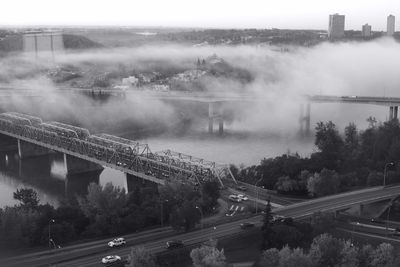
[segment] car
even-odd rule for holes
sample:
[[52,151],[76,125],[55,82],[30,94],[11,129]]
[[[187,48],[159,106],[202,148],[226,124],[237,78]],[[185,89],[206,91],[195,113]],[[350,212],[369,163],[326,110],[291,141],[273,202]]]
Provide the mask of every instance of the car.
[[101,262],[104,264],[113,263],[119,261],[121,261],[121,257],[117,255],[110,255],[112,256],[107,256],[101,259],[103,260]]
[[126,244],[126,242],[124,238],[117,238],[115,239],[111,240],[113,241],[108,242],[108,246],[110,247],[114,247],[119,246]]
[[238,202],[238,203],[242,201],[242,199],[234,195],[230,195],[232,196],[229,196],[229,200],[233,201],[234,202]]
[[243,191],[247,191],[247,187],[243,186],[237,186],[237,188],[236,186],[237,190]]
[[167,241],[166,244],[166,248],[169,249],[179,248],[184,246],[184,243],[180,240],[169,240],[171,241]]
[[285,217],[281,215],[273,215],[272,222],[283,222],[285,219]]
[[386,223],[384,221],[378,218],[372,218],[371,221],[373,223],[382,224]]
[[243,229],[253,228],[255,225],[254,223],[250,222],[245,222],[240,224],[240,228]]
[[246,195],[242,194],[238,194],[237,197],[244,201],[247,201],[249,199]]

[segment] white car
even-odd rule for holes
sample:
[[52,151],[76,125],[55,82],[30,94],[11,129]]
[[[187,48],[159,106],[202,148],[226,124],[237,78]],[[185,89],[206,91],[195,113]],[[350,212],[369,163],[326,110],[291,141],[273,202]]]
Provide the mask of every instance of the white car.
[[249,199],[246,195],[242,194],[239,194],[236,196],[244,201],[247,201]]
[[102,263],[104,264],[118,262],[116,261],[121,261],[121,257],[116,255],[111,255],[113,256],[107,256],[103,258],[102,259]]
[[113,240],[109,242],[108,241],[108,246],[111,247],[120,246],[126,244],[126,242],[124,238],[117,238]]

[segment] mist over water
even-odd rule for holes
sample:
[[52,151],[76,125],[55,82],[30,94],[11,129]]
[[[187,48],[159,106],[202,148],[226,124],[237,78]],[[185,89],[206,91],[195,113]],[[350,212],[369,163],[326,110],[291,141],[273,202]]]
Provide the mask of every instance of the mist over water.
[[[400,85],[400,45],[393,40],[384,38],[373,42],[357,43],[325,43],[312,48],[291,48],[285,53],[273,47],[240,46],[236,47],[211,46],[198,48],[182,46],[146,46],[138,48],[115,49],[68,53],[57,56],[55,62],[36,62],[21,56],[8,57],[0,59],[0,80],[3,84],[17,88],[28,86],[40,90],[45,97],[37,100],[15,96],[7,103],[2,104],[1,109],[5,111],[18,111],[42,117],[47,120],[53,120],[80,125],[89,129],[91,133],[106,132],[138,140],[149,145],[153,152],[168,149],[218,162],[249,165],[258,164],[261,159],[275,156],[285,153],[298,153],[304,157],[315,151],[312,138],[302,139],[298,137],[300,106],[304,101],[302,96],[315,94],[332,95],[389,96],[398,97]],[[215,53],[233,66],[247,69],[254,79],[244,84],[232,79],[216,79],[209,83],[207,91],[232,94],[250,94],[259,102],[226,104],[225,134],[221,137],[207,135],[207,105],[197,104],[198,109],[190,110],[195,104],[182,108],[176,105],[157,100],[148,102],[132,94],[126,100],[114,99],[101,103],[82,97],[78,98],[57,92],[57,86],[46,77],[46,71],[56,65],[70,64],[80,67],[92,64],[101,69],[111,69],[120,64],[145,70],[155,65],[166,69],[171,68],[193,69],[197,58],[205,58]],[[36,188],[43,203],[56,204],[65,194],[65,173],[60,158],[53,158],[47,174],[35,175],[35,170],[27,176],[19,175],[19,167],[6,167],[5,155],[0,154],[0,206],[14,203],[11,194],[17,188],[25,186]],[[381,106],[349,104],[311,104],[311,128],[315,127],[316,122],[332,120],[341,132],[348,123],[353,122],[362,130],[367,127],[366,117],[373,116],[382,122],[388,118],[388,108]],[[125,175],[117,171],[105,169],[97,179],[100,185],[110,181],[121,188],[126,185]],[[182,114],[190,119],[189,128],[181,131],[176,129],[180,122]],[[67,185],[77,188],[85,185],[71,179]],[[19,166],[13,155],[9,155],[9,162],[13,159],[14,165]]]

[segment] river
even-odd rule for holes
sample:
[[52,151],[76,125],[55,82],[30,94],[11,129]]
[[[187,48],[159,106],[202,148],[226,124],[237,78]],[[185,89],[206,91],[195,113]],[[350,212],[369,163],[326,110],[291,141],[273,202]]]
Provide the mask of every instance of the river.
[[[222,138],[216,135],[211,136],[207,134],[206,124],[199,126],[191,132],[185,135],[166,134],[144,138],[140,141],[148,144],[153,152],[169,149],[220,163],[231,163],[246,166],[259,163],[261,159],[276,156],[285,153],[298,153],[303,156],[307,156],[315,150],[312,138],[301,139],[297,135],[298,124],[280,131],[276,131],[278,126],[265,124],[269,126],[262,131],[255,131],[250,127],[239,126],[234,124],[226,126],[226,132]],[[111,181],[115,186],[126,187],[126,180],[123,173],[107,168],[102,171],[100,175],[85,175],[70,177],[66,175],[62,155],[57,154],[31,159],[19,160],[17,150],[12,151],[0,152],[0,207],[17,204],[13,197],[13,192],[22,187],[32,188],[36,190],[42,203],[47,203],[57,206],[64,197],[82,193],[90,182],[98,182],[103,185]],[[372,115],[380,121],[386,120],[388,115],[388,108],[378,106],[339,104],[313,104],[311,114],[311,125],[315,126],[315,122],[331,120],[337,124],[340,131],[350,122],[355,122],[361,130],[367,127],[366,118]],[[293,118],[287,120],[293,124]],[[269,132],[268,128],[275,130]]]

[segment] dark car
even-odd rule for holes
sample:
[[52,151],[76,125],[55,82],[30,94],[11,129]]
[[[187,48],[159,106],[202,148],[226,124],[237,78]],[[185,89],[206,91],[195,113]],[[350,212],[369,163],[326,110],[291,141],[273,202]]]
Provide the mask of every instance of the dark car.
[[166,244],[166,248],[168,249],[179,248],[184,246],[183,242],[180,240],[170,240],[172,241],[167,241]]
[[243,186],[237,186],[237,188],[236,186],[237,190],[243,191],[247,191],[247,187]]
[[250,222],[245,222],[240,224],[240,228],[243,229],[253,228],[255,225],[254,223]]
[[384,221],[378,218],[372,218],[371,221],[373,223],[382,224],[386,223]]

